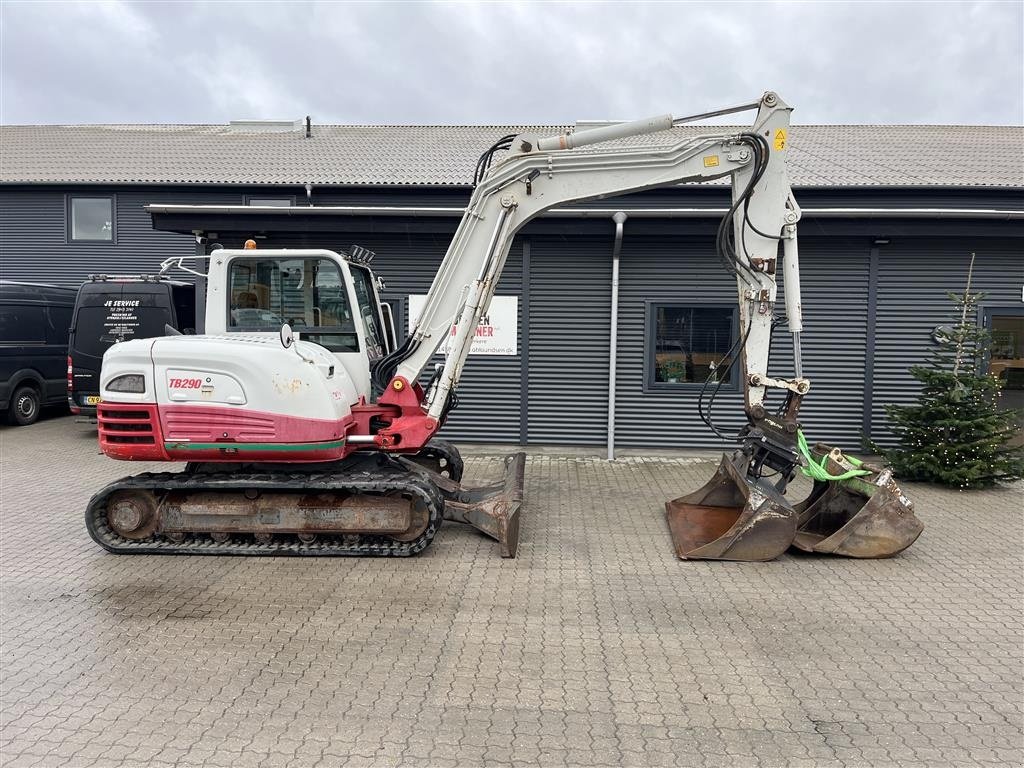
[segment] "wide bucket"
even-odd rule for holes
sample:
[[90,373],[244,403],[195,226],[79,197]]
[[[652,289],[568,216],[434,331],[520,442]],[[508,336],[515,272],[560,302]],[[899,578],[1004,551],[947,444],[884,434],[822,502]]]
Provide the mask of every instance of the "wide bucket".
[[856,558],[885,558],[898,554],[915,542],[923,530],[923,523],[915,516],[912,502],[905,496],[893,478],[891,470],[866,463],[856,465],[848,461],[838,450],[818,443],[811,453],[819,463],[827,456],[828,474],[839,475],[855,468],[867,471],[866,475],[835,481],[816,481],[808,499],[795,505],[798,517],[793,547],[804,552],[839,555]]
[[767,561],[779,556],[791,545],[796,532],[796,511],[774,487],[748,477],[731,456],[723,455],[720,465],[712,479],[697,491],[666,503],[666,515],[676,553],[680,559],[709,559],[743,561]]

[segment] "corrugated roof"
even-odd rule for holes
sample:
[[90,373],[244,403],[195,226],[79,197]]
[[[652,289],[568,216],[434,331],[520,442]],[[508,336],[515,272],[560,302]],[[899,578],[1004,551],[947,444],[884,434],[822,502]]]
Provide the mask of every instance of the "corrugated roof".
[[[563,132],[568,126],[403,126],[313,125],[313,138],[305,139],[303,130],[280,132],[247,131],[221,125],[0,126],[0,183],[136,183],[191,184],[467,186],[479,154],[502,135],[527,131],[547,135]],[[792,127],[790,173],[794,186],[854,187],[878,186],[1024,187],[1024,126],[988,126],[829,125]],[[714,132],[721,129],[704,126],[684,126],[673,130],[677,136]],[[668,132],[641,139],[645,142],[671,143],[674,137]]]

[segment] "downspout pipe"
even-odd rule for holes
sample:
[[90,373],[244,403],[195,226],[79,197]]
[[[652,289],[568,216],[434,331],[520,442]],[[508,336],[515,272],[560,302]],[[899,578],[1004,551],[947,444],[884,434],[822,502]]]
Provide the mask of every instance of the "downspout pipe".
[[624,231],[624,225],[628,217],[624,211],[617,211],[612,217],[615,224],[615,233],[612,258],[612,271],[610,333],[610,347],[608,393],[607,446],[607,458],[609,462],[615,460],[615,426],[616,404],[617,346],[618,311],[619,277],[620,256]]

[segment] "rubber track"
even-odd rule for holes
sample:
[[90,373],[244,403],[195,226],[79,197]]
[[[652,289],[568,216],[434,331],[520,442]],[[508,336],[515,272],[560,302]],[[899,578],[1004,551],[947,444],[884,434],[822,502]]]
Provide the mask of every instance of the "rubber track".
[[[164,554],[274,556],[357,556],[404,557],[418,554],[430,544],[441,525],[444,501],[438,489],[429,482],[399,469],[382,467],[373,472],[362,471],[321,473],[292,472],[226,473],[145,473],[120,479],[104,488],[92,497],[86,511],[86,525],[91,537],[108,551],[120,554]],[[151,490],[159,497],[167,491],[243,491],[248,489],[302,493],[340,491],[377,494],[399,491],[420,497],[429,507],[429,524],[421,536],[409,542],[400,542],[383,535],[348,534],[331,536],[319,533],[313,543],[303,543],[293,534],[277,534],[270,543],[258,543],[248,534],[235,534],[237,539],[219,543],[205,534],[188,534],[182,542],[176,543],[158,535],[142,540],[125,539],[109,528],[106,517],[106,502],[114,492],[125,490]]]

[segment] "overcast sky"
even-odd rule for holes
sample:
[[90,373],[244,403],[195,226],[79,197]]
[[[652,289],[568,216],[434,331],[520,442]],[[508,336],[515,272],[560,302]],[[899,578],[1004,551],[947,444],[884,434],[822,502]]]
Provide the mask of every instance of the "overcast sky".
[[320,123],[570,123],[578,119],[631,119],[668,111],[680,115],[754,99],[771,88],[797,109],[795,123],[931,123],[1022,124],[1024,115],[1024,2],[640,3],[492,3],[56,2],[0,0],[0,123],[224,123],[232,119],[294,119],[309,114]]

